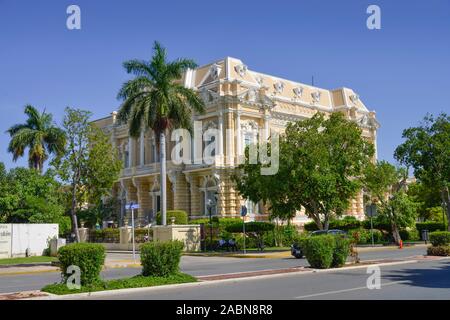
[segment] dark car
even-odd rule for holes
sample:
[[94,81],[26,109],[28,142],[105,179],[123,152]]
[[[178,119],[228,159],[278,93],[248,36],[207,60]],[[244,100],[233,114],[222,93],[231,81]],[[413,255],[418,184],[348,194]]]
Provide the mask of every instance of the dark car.
[[[335,235],[340,235],[347,236],[347,233],[344,231],[336,229],[332,229],[330,230],[321,230],[315,231],[310,234],[310,236],[316,236],[328,234]],[[304,254],[302,249],[298,243],[295,243],[291,245],[291,255],[298,259],[303,258]]]

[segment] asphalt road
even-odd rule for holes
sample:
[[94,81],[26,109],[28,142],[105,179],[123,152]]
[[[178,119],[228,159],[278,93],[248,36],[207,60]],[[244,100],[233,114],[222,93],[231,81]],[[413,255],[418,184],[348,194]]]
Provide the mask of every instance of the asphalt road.
[[[183,256],[181,262],[181,271],[195,276],[199,276],[263,270],[287,268],[308,265],[305,259],[284,258],[276,259],[250,258],[239,258],[188,256]],[[45,272],[47,273],[11,275],[0,275],[0,293],[6,293],[33,290],[37,290],[48,284],[55,283],[60,281],[60,274],[57,272]],[[426,248],[406,248],[402,250],[387,249],[380,251],[367,252],[359,254],[362,260],[369,260],[385,258],[387,259],[412,256],[425,254]],[[103,271],[101,276],[105,279],[112,279],[133,276],[139,274],[141,268],[117,268]],[[108,254],[108,256],[117,260],[124,259],[130,259],[131,254],[124,253],[118,254]]]
[[84,299],[175,300],[266,300],[316,299],[325,300],[395,300],[423,299],[450,300],[450,260],[430,261],[397,265],[393,265],[381,267],[381,289],[367,289],[367,280],[369,276],[366,268],[319,273],[291,274],[278,275],[274,277],[254,279],[250,278],[235,280],[231,282],[205,284],[182,288],[160,288],[136,293],[116,294],[108,294],[97,297],[84,297]]

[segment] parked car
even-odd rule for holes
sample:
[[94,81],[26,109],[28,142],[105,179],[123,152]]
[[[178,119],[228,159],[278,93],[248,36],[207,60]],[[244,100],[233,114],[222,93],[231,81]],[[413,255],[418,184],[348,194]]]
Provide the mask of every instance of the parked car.
[[[315,231],[310,234],[310,236],[316,236],[328,234],[335,235],[340,235],[347,236],[347,233],[344,231],[336,229],[332,229],[330,230],[321,230]],[[291,255],[298,259],[302,258],[304,255],[304,253],[302,249],[298,243],[295,243],[291,245]]]

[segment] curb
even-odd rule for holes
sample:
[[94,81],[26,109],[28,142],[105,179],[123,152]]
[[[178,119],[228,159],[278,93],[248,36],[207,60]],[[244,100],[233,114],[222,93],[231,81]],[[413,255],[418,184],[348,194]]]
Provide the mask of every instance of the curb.
[[[284,277],[294,275],[305,275],[310,274],[338,272],[341,271],[366,268],[370,266],[386,266],[417,263],[426,262],[422,260],[405,260],[403,261],[399,261],[382,263],[378,263],[366,265],[354,266],[330,269],[318,269],[304,270],[293,272],[264,275],[258,275],[247,277],[223,279],[219,280],[202,281],[190,283],[164,285],[151,287],[135,288],[101,291],[89,293],[84,293],[65,295],[59,295],[49,294],[45,297],[41,297],[26,299],[23,300],[70,300],[78,298],[109,296],[120,295],[130,293],[147,292],[157,290],[180,288],[197,287],[207,285],[211,285],[223,283],[243,281],[247,281],[280,277]],[[444,257],[434,260],[435,261],[450,259],[450,257]]]

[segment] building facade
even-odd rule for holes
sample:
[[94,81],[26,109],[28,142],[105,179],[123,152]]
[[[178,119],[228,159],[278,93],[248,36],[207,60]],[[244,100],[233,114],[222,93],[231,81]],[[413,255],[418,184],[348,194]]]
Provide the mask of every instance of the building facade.
[[[246,205],[250,219],[263,220],[268,218],[267,207],[242,199],[234,188],[231,177],[246,146],[256,140],[267,140],[273,132],[282,133],[288,122],[310,118],[317,112],[328,114],[341,111],[347,118],[359,123],[364,137],[374,143],[376,150],[378,122],[373,111],[369,111],[354,91],[347,88],[328,90],[249,70],[241,60],[228,57],[222,60],[186,72],[182,79],[184,86],[198,91],[206,105],[206,112],[201,115],[195,115],[193,120],[201,124],[203,132],[213,127],[223,134],[216,143],[213,164],[200,163],[176,164],[171,160],[171,153],[177,141],[167,141],[167,210],[185,210],[192,219],[208,216],[208,205],[211,201],[215,204],[211,209],[213,215],[236,217],[240,215],[241,206]],[[113,196],[125,203],[139,203],[138,215],[145,221],[145,217],[159,211],[160,190],[159,179],[160,169],[158,153],[153,132],[149,130],[136,139],[129,137],[127,125],[118,123],[116,117],[117,113],[113,112],[109,117],[98,120],[94,122],[111,136],[112,143],[119,151],[124,163],[120,178],[113,188]],[[347,213],[361,219],[364,215],[362,191],[351,203]],[[195,148],[207,148],[208,142],[192,143],[192,155],[196,154]],[[308,220],[303,212],[299,212],[294,222],[301,224]],[[122,215],[128,214],[122,210]]]

